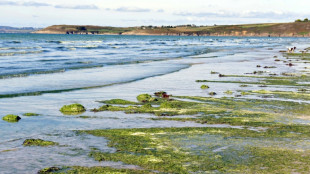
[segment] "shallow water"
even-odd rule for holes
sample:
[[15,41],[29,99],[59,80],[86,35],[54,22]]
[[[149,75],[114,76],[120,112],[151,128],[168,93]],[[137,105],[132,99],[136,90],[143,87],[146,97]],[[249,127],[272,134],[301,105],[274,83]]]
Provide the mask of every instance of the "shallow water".
[[[279,50],[284,50],[288,46],[299,44],[305,48],[309,39],[301,38],[248,38],[226,37],[187,37],[165,36],[102,36],[68,35],[7,34],[0,34],[0,106],[1,116],[8,114],[22,114],[28,112],[43,114],[37,117],[24,117],[17,123],[8,123],[0,120],[0,173],[36,173],[39,169],[56,165],[82,165],[86,166],[107,165],[122,166],[123,164],[108,163],[108,164],[99,163],[86,156],[92,147],[107,151],[114,151],[106,146],[107,141],[103,138],[76,135],[73,130],[128,128],[161,127],[208,126],[189,122],[163,121],[155,121],[148,118],[155,117],[147,114],[129,115],[119,112],[108,112],[98,113],[86,112],[81,115],[93,116],[93,118],[83,119],[76,116],[64,116],[58,111],[63,105],[73,103],[82,103],[88,110],[101,105],[95,101],[116,98],[132,100],[140,93],[152,93],[163,90],[174,95],[209,96],[207,91],[200,89],[201,83],[196,83],[195,80],[218,80],[218,75],[210,74],[211,70],[226,74],[243,75],[257,70],[256,64],[264,66],[274,65],[278,68],[267,70],[276,73],[284,71],[293,72],[297,71],[297,67],[289,68],[272,60],[274,55],[280,56]],[[54,147],[23,147],[22,142],[28,138],[39,138],[55,141],[66,146]],[[228,90],[244,90],[237,84],[207,83],[210,87],[218,93],[217,97],[227,96],[223,93]],[[286,88],[273,86],[265,89],[272,90],[297,90],[294,88]],[[259,89],[256,84],[246,89],[255,90]],[[239,78],[226,78],[232,80]],[[226,125],[214,125],[220,127]]]

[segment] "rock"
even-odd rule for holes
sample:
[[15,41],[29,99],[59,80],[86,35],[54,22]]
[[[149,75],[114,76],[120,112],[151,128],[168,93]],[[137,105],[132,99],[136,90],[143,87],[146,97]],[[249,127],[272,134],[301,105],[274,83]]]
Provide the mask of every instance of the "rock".
[[38,174],[48,174],[52,172],[56,172],[62,169],[58,168],[59,167],[47,167],[49,168],[45,168],[39,171],[38,170]]
[[23,146],[52,146],[59,145],[58,143],[50,141],[46,141],[41,139],[27,139],[23,142]]
[[137,100],[140,102],[150,102],[150,101],[152,97],[151,95],[147,94],[141,94],[137,96]]
[[75,103],[75,104],[68,105],[64,105],[60,110],[62,113],[71,115],[72,114],[77,114],[85,112],[86,110],[84,106],[80,104]]
[[213,96],[218,94],[214,92],[211,92],[208,94]]
[[206,85],[203,85],[199,88],[204,89],[209,89],[210,87]]
[[10,114],[8,115],[7,115],[2,118],[4,121],[11,122],[18,122],[21,118],[19,116],[11,114]]
[[155,92],[154,95],[161,98],[170,99],[168,98],[172,95],[169,95],[165,92],[163,91],[159,91],[161,92]]
[[[112,105],[104,105],[100,107],[98,111],[108,111],[111,106]],[[95,110],[94,112],[96,112]]]
[[274,66],[265,66],[264,68],[266,69],[271,68],[277,68]]
[[167,93],[163,91],[158,91],[160,92],[155,92],[154,95],[158,97],[162,97],[163,95],[167,95]]

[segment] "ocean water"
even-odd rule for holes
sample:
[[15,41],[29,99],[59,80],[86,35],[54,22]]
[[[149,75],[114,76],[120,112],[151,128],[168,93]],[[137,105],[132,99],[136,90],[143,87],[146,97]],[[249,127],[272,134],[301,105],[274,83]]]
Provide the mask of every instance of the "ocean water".
[[[243,38],[235,37],[190,37],[168,36],[101,36],[79,35],[51,35],[29,34],[0,34],[0,117],[9,114],[21,115],[27,112],[33,112],[43,115],[38,117],[24,117],[17,123],[10,123],[0,120],[0,173],[35,173],[44,167],[68,165],[132,167],[119,163],[100,163],[86,157],[92,146],[105,151],[114,151],[106,146],[107,141],[103,138],[75,134],[73,130],[153,127],[160,127],[207,126],[189,122],[183,123],[172,121],[155,121],[148,118],[155,117],[147,114],[127,115],[121,112],[114,112],[94,113],[87,111],[82,115],[97,116],[91,119],[82,119],[75,116],[64,116],[58,110],[65,104],[80,103],[90,110],[101,105],[95,101],[116,98],[134,100],[139,93],[152,93],[157,91],[164,90],[175,95],[191,95],[208,96],[205,92],[201,90],[195,80],[200,79],[214,80],[215,77],[210,75],[210,71],[219,71],[225,74],[242,74],[255,71],[252,64],[275,65],[273,56],[280,56],[279,51],[295,45],[300,49],[308,47],[309,38],[263,38],[247,37]],[[38,138],[55,141],[65,146],[44,148],[40,147],[23,147],[22,142],[28,138]],[[217,83],[209,84],[217,91],[219,98],[228,87]],[[230,84],[229,90],[238,90],[238,84]],[[277,65],[277,71],[281,71],[286,68],[285,65]],[[286,71],[294,72],[303,67],[294,67]]]

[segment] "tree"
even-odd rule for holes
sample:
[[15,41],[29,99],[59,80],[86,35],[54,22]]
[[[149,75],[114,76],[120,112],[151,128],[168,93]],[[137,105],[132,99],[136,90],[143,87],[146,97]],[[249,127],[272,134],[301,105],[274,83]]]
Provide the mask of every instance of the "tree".
[[303,22],[309,22],[309,19],[307,18],[305,18]]
[[302,22],[302,20],[301,19],[297,19],[297,20],[294,21],[296,22]]
[[84,26],[80,26],[76,28],[78,29],[76,30],[82,31],[86,31],[88,29]]

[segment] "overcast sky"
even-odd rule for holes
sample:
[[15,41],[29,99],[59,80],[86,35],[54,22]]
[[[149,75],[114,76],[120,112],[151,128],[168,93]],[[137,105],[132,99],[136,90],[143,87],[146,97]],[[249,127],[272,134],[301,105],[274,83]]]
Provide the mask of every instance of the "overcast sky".
[[264,23],[277,22],[291,22],[298,18],[302,18],[310,17],[310,0],[213,0],[120,0],[27,0],[0,0],[0,26],[13,26],[20,27],[24,26],[41,27],[57,24],[71,24],[90,25],[113,26],[129,26],[152,25],[168,25],[191,24],[203,25],[224,24]]

